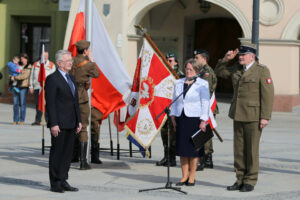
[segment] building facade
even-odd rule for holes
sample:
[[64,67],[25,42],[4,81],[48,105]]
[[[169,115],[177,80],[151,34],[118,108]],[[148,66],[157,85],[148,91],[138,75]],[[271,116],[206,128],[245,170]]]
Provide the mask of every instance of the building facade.
[[22,53],[28,53],[31,63],[39,59],[41,52],[41,48],[42,44],[45,44],[45,49],[49,51],[50,59],[54,60],[56,50],[63,48],[64,39],[69,11],[59,11],[59,4],[58,0],[1,0],[0,3],[0,64],[0,70],[4,77],[0,82],[0,93],[3,95],[7,95],[8,71],[6,64],[12,59],[12,56]]
[[[252,29],[252,8],[253,0],[147,0],[94,0],[97,9],[117,50],[129,73],[133,77],[137,59],[141,44],[141,37],[138,30],[133,25],[139,24],[146,28],[148,33],[163,53],[176,52],[179,58],[180,66],[188,58],[193,57],[192,53],[195,48],[205,48],[210,52],[211,58],[209,63],[213,68],[219,58],[223,57],[227,50],[237,48],[242,40],[250,41]],[[268,66],[271,72],[275,87],[275,98],[274,111],[291,111],[293,106],[300,105],[299,89],[300,65],[300,0],[260,0],[259,37],[259,61]],[[73,24],[80,0],[72,0],[64,43],[64,49],[68,46]],[[51,30],[51,34],[63,33],[64,25],[59,19],[66,15],[53,10],[51,17],[52,24],[57,28]],[[230,80],[218,79],[217,94],[232,94],[232,89]],[[10,30],[14,25],[14,19],[13,9],[6,8],[6,14],[2,13],[4,3],[0,3],[1,15],[5,16]],[[3,36],[0,30],[0,40],[5,39],[7,48],[12,39],[10,35]],[[62,39],[53,41],[52,51],[62,44]],[[39,1],[40,6],[51,0],[26,0],[30,1]],[[16,51],[16,47],[11,46],[9,51],[11,56]],[[55,7],[51,1],[48,7]],[[0,23],[3,23],[3,18],[0,18]],[[3,54],[1,48],[0,59]],[[7,29],[6,34],[11,33]],[[5,56],[6,62],[9,56]],[[1,2],[9,2],[4,0]]]

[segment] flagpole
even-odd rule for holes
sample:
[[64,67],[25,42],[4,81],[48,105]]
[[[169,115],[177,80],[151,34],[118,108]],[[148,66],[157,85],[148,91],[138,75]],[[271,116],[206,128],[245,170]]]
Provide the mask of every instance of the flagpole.
[[[86,8],[85,6],[86,12],[85,10],[86,16],[86,40],[91,42],[91,45],[92,47],[93,44],[91,40],[92,38],[92,10],[93,0],[86,0]],[[92,82],[90,77],[89,81],[90,83],[90,87],[88,91],[89,105],[90,114],[89,115],[89,123],[87,127],[88,139],[88,146],[86,156],[87,154],[87,160],[89,161],[90,140],[91,136],[91,86]],[[91,47],[89,48],[93,49]]]
[[144,36],[148,41],[152,47],[161,58],[165,64],[172,73],[176,78],[177,80],[179,77],[175,71],[169,63],[165,57],[161,52],[154,42],[152,40],[150,36],[145,32],[144,28],[140,25],[135,25],[135,28],[137,28],[141,31]]
[[45,82],[43,79],[42,86],[42,92],[43,96],[42,103],[43,108],[42,109],[42,155],[46,154],[45,153],[44,150],[45,146],[45,142],[44,135],[45,135],[44,133],[45,117],[45,94],[44,90]]
[[111,156],[113,156],[113,143],[111,131],[111,126],[110,115],[108,115],[109,130],[110,144]]

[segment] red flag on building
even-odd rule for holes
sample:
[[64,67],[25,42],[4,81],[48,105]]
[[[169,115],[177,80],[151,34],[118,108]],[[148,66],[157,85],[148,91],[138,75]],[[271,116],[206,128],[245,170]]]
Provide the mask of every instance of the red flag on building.
[[42,46],[42,51],[40,63],[40,67],[38,80],[40,84],[41,88],[40,90],[39,97],[38,110],[41,110],[39,111],[44,112],[45,101],[44,96],[45,96],[44,93],[45,93],[44,88],[46,78],[45,69],[45,63],[44,54],[45,52],[44,47],[44,43]]

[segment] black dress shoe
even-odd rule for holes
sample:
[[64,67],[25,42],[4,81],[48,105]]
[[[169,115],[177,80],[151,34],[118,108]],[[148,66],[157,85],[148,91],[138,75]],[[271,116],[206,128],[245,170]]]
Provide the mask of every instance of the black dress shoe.
[[62,183],[62,188],[66,191],[70,191],[75,192],[79,191],[79,189],[71,186],[66,182]]
[[238,184],[236,181],[232,186],[227,186],[227,190],[230,191],[240,190],[243,185],[242,184]]
[[187,184],[188,182],[188,178],[186,181],[182,182],[178,182],[174,185],[178,186],[182,186]]
[[60,187],[51,187],[51,189],[49,189],[53,192],[62,193],[64,193],[64,189]]
[[248,184],[244,184],[240,189],[240,192],[249,192],[254,190],[254,186]]
[[42,124],[39,122],[34,122],[30,125],[35,126],[40,126]]
[[195,181],[192,183],[187,181],[185,184],[187,186],[195,186]]

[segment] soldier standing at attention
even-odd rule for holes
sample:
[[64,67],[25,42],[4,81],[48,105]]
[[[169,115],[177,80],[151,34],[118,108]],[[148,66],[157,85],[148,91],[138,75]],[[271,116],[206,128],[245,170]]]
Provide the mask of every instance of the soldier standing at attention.
[[[265,66],[260,64],[256,61],[256,45],[249,43],[245,43],[240,46],[239,50],[232,51],[228,51],[225,55],[223,59],[219,60],[215,69],[216,75],[225,78],[231,77],[234,90],[233,98],[229,112],[229,117],[234,120],[234,164],[236,175],[236,182],[231,186],[226,187],[228,191],[238,190],[241,192],[249,192],[253,190],[257,182],[259,166],[259,143],[262,131],[262,129],[266,127],[271,117],[274,94],[274,88],[269,69]],[[239,62],[229,67],[229,62],[232,61],[238,53],[239,58]]]
[[[213,69],[208,65],[209,59],[209,54],[206,50],[202,49],[198,49],[194,51],[194,57],[200,64],[202,68],[201,70],[201,74],[202,74],[200,78],[204,79],[204,80],[208,81],[209,84],[210,96],[211,97],[217,86],[217,78],[215,74]],[[203,167],[209,168],[213,168],[213,164],[212,155],[214,151],[213,148],[213,142],[211,138],[210,140],[206,142],[204,147],[205,153],[204,158],[202,157],[199,158],[199,163],[197,167],[197,171],[201,171],[205,168]],[[218,107],[216,104],[216,107],[214,111],[214,118],[219,112]]]
[[82,128],[79,135],[80,147],[80,169],[83,170],[91,169],[91,166],[87,162],[87,144],[88,140],[87,127],[89,124],[90,107],[89,106],[89,99],[87,91],[89,88],[89,81],[90,77],[95,78],[99,77],[100,73],[98,68],[96,64],[93,60],[91,51],[90,50],[90,42],[83,40],[76,42],[77,54],[78,55],[74,58],[74,62],[72,67],[71,74],[75,77],[75,81],[78,88],[78,93],[80,113],[82,122]]
[[[168,164],[167,156],[168,146],[168,126],[166,122],[165,124],[161,129],[161,136],[164,148],[164,156],[160,161],[156,162],[156,165],[159,166],[167,166]],[[170,158],[170,166],[176,166],[176,135],[170,119],[169,118],[170,128],[170,150],[169,154]],[[166,57],[169,63],[175,71],[179,77],[183,77],[185,75],[184,74],[180,69],[178,63],[177,57],[175,53],[168,53]]]

